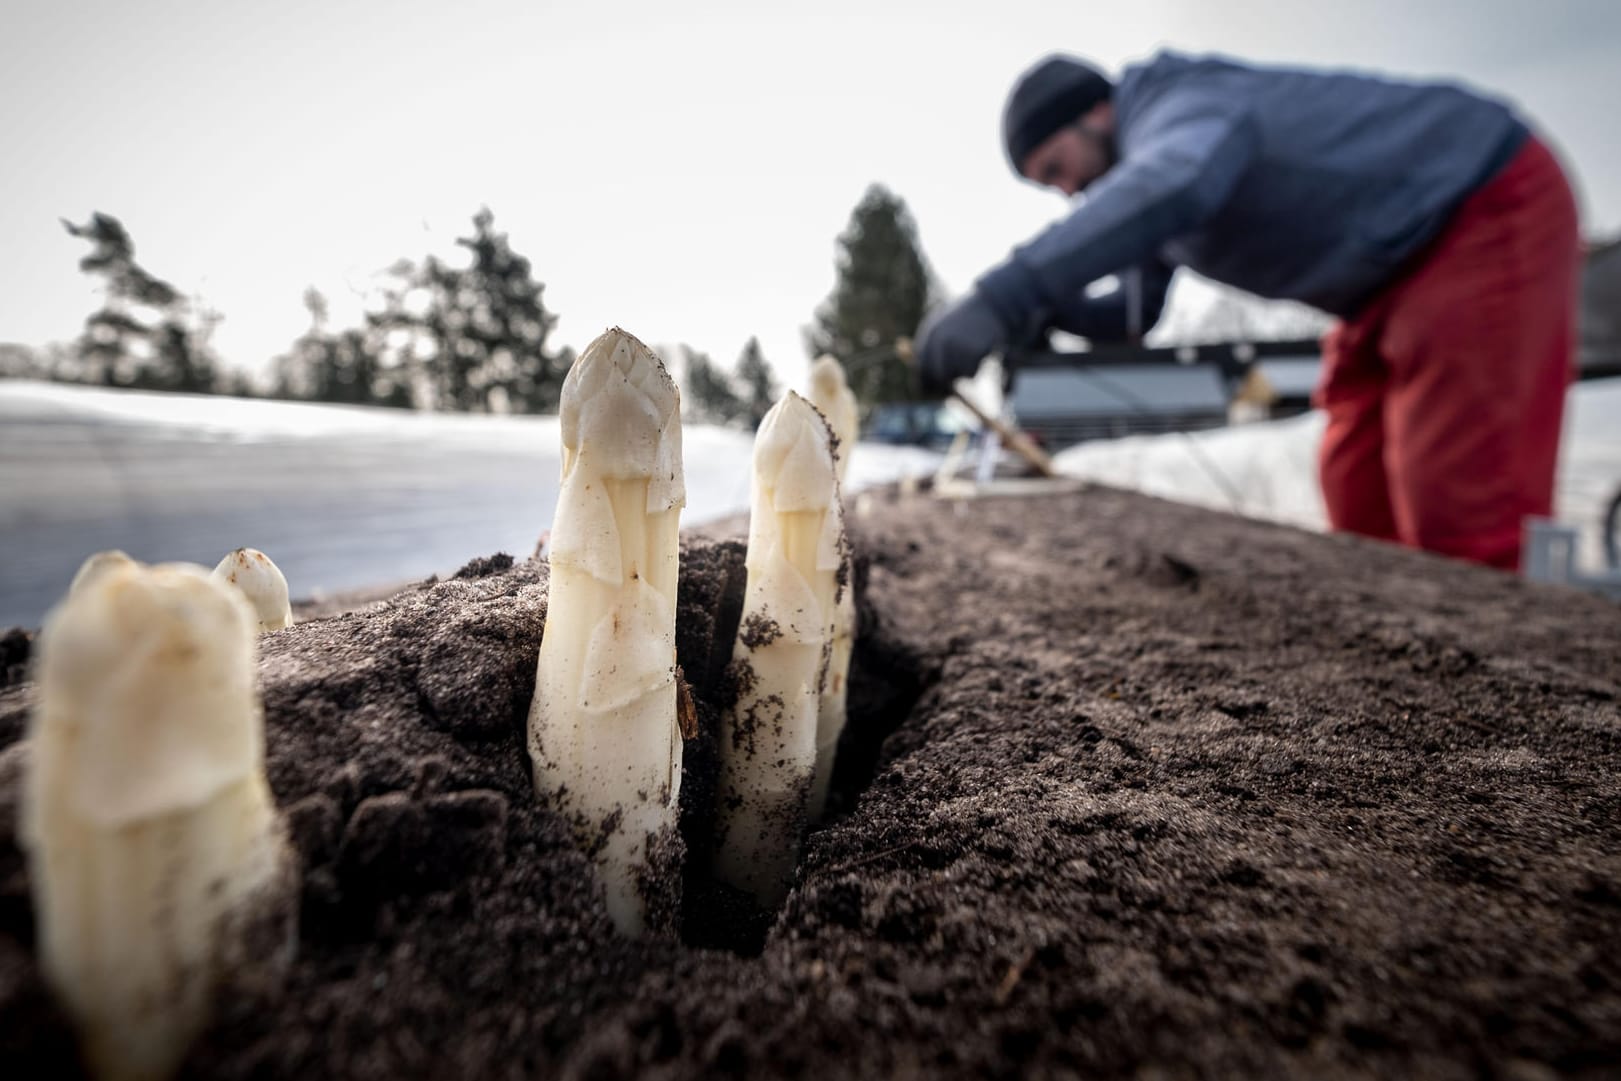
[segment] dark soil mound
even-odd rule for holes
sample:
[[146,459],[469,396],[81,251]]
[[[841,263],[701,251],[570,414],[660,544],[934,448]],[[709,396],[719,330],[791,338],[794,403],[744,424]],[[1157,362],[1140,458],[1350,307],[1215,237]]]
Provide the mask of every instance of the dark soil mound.
[[[851,520],[866,571],[851,716],[830,822],[809,838],[798,885],[775,920],[751,921],[690,870],[682,941],[618,941],[560,821],[534,801],[522,733],[545,608],[545,569],[491,559],[360,612],[302,625],[262,640],[270,774],[306,865],[299,961],[276,1004],[235,999],[188,1063],[192,1078],[399,1078],[813,1076],[1617,1076],[1621,1039],[1621,607],[1352,538],[1313,536],[1104,490],[1056,498],[968,503],[890,502]],[[12,841],[30,683],[1,692],[0,815],[0,1070],[7,1078],[73,1076],[70,1038],[39,986],[24,864]],[[680,661],[693,688],[701,735],[687,746],[687,843],[700,855],[714,734],[742,592],[742,546],[692,540],[682,570]]]

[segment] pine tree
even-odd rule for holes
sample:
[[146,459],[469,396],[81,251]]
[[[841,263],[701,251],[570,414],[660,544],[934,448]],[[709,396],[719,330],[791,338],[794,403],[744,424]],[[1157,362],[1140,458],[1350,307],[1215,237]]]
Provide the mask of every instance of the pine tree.
[[914,395],[915,383],[912,371],[897,349],[899,339],[911,339],[929,306],[933,290],[932,277],[921,252],[915,224],[902,199],[876,183],[868,188],[837,241],[836,282],[832,293],[816,312],[815,325],[807,335],[808,356],[831,354],[842,362],[851,388],[866,415],[877,403],[907,399]]
[[200,393],[213,392],[218,363],[208,343],[219,316],[184,298],[174,286],[150,273],[136,261],[134,244],[126,228],[113,217],[96,211],[84,225],[62,222],[70,235],[89,241],[93,250],[79,262],[81,270],[104,279],[106,292],[103,307],[88,317],[78,346],[83,379],[108,385]]
[[513,250],[506,234],[494,231],[491,211],[483,209],[473,217],[474,233],[455,242],[470,255],[467,265],[454,265],[431,255],[420,268],[410,269],[401,301],[372,316],[374,324],[386,332],[407,331],[406,358],[420,367],[437,408],[442,410],[539,412],[556,409],[569,358],[563,353],[547,353],[546,342],[558,319],[543,304],[544,285],[533,279],[530,261]]
[[37,351],[19,343],[0,343],[0,379],[41,379],[50,377],[50,370],[47,362]]
[[295,341],[290,352],[274,360],[276,397],[339,403],[409,407],[412,403],[407,373],[384,362],[381,335],[375,328],[352,328],[337,332],[328,331],[329,308],[325,297],[312,287],[304,293],[304,303],[310,314],[311,327]]
[[745,345],[736,367],[735,378],[740,389],[744,416],[752,428],[756,429],[777,400],[779,392],[769,364],[764,358],[757,338],[751,337]]
[[734,423],[744,417],[747,412],[743,401],[728,376],[705,354],[682,346],[685,357],[685,367],[682,383],[682,401],[684,418],[694,421],[725,425]]

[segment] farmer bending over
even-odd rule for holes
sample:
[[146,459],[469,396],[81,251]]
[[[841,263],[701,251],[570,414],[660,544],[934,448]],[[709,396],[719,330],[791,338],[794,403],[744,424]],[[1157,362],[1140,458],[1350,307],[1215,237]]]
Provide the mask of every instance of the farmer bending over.
[[[919,332],[916,358],[926,389],[941,391],[1000,347],[1028,343],[1052,327],[1097,340],[1132,340],[1158,318],[1173,269],[1179,265],[1261,296],[1302,301],[1339,317],[1323,341],[1324,370],[1314,398],[1329,419],[1320,454],[1320,478],[1331,526],[1512,570],[1519,564],[1522,517],[1550,513],[1564,395],[1572,373],[1578,258],[1577,216],[1570,188],[1552,153],[1505,105],[1447,85],[1418,85],[1348,74],[1265,68],[1167,53],[1126,69],[1117,84],[1073,57],[1051,56],[1020,76],[1004,109],[1003,136],[1009,161],[1021,178],[1087,199],[982,277],[968,296],[929,317]],[[1122,283],[1113,293],[1087,297],[1087,286],[1112,274]]]

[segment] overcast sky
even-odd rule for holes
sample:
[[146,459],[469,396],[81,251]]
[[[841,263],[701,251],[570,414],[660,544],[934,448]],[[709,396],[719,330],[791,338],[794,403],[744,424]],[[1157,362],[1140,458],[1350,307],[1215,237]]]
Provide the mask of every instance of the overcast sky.
[[804,369],[800,331],[833,283],[833,240],[869,182],[886,183],[912,207],[928,259],[953,294],[1065,207],[1061,199],[1014,182],[998,149],[998,112],[1011,79],[1034,59],[1054,49],[1088,55],[1112,71],[1163,46],[1250,58],[1454,78],[1510,98],[1548,135],[1576,176],[1588,233],[1621,230],[1621,4],[1607,0],[1228,0],[1127,0],[1041,4],[1016,0],[898,4],[822,2],[792,15],[758,3],[550,3],[534,0],[311,2],[6,0],[0,19],[0,342],[70,339],[98,301],[75,263],[84,250],[57,222],[102,210],[123,219],[146,266],[226,315],[215,342],[229,361],[258,369],[305,328],[301,292],[312,284],[333,296],[338,319],[353,317],[344,301],[393,260],[446,251],[482,204],[531,260],[561,321],[557,341],[578,347],[613,322],[652,342],[688,342],[729,364],[752,333],[784,376],[797,383]]

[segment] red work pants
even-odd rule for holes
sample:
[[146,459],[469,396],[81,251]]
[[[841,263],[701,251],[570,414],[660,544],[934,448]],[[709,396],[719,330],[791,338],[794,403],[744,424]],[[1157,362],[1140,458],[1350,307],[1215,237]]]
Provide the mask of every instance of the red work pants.
[[1562,411],[1573,369],[1579,245],[1575,205],[1567,180],[1548,148],[1532,137],[1506,167],[1467,200],[1412,268],[1374,298],[1356,318],[1335,325],[1323,339],[1324,372],[1314,400],[1329,416],[1318,464],[1331,527],[1512,570],[1519,565],[1523,517],[1551,513]]

